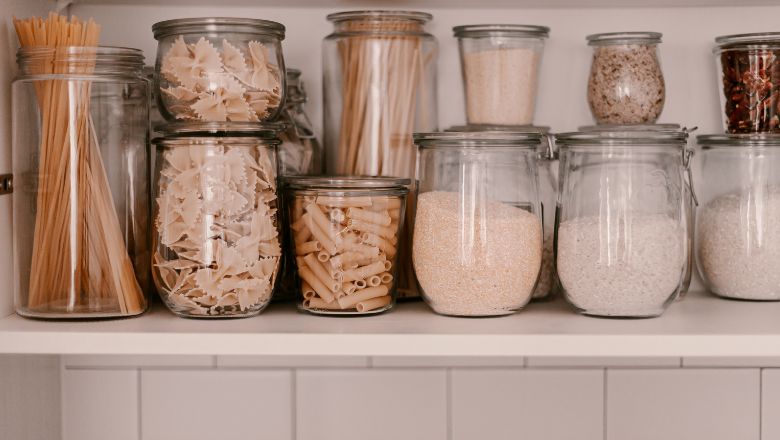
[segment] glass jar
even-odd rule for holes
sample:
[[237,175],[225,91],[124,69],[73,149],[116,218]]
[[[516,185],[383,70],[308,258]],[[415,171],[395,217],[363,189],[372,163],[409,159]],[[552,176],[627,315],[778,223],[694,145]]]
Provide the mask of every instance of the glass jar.
[[419,148],[418,199],[413,238],[413,263],[423,298],[436,313],[454,316],[494,316],[511,314],[526,305],[531,298],[538,279],[542,262],[543,237],[541,207],[537,177],[537,158],[542,136],[538,133],[484,132],[415,133],[415,140]]
[[377,314],[391,309],[394,304],[397,279],[398,247],[410,179],[371,177],[289,177],[285,179],[285,203],[288,209],[289,227],[292,232],[292,250],[295,254],[299,279],[299,309],[313,314],[328,315],[356,315]]
[[[694,153],[692,149],[687,149],[682,165],[684,169],[683,208],[686,232],[686,244],[685,248],[686,254],[684,272],[678,294],[677,299],[682,299],[688,293],[692,279],[694,266],[693,245],[695,234],[695,225],[697,202],[693,188],[692,170],[690,166],[690,162]],[[586,126],[578,128],[582,132],[610,132],[653,131],[661,133],[665,132],[672,136],[678,132],[689,135],[698,128],[689,129],[678,124],[635,124],[631,125],[609,124]]]
[[658,46],[661,42],[662,34],[653,32],[623,32],[595,34],[587,37],[588,44],[595,48],[588,83],[587,97],[591,112],[597,124],[652,124],[660,117],[665,101],[665,84],[658,56]]
[[[524,126],[504,126],[473,124],[471,125],[454,126],[446,130],[456,132],[493,132],[538,133],[542,135],[538,151],[538,184],[543,224],[543,257],[539,279],[533,294],[533,299],[546,299],[554,295],[557,289],[557,279],[555,275],[554,237],[555,221],[555,208],[557,203],[558,175],[559,164],[557,147],[549,132],[549,127],[528,125]],[[504,184],[513,184],[513,179]]]
[[168,120],[224,122],[267,121],[275,120],[281,111],[285,92],[285,70],[281,44],[285,34],[285,28],[282,24],[271,21],[247,18],[184,18],[155,23],[152,28],[158,46],[156,63],[158,98],[161,113]]
[[153,275],[159,294],[168,308],[179,316],[211,318],[255,316],[260,313],[271,300],[282,255],[277,220],[277,168],[278,126],[249,123],[175,123],[162,127],[165,137],[154,140],[157,150],[156,189],[156,203],[154,207]]
[[453,32],[458,41],[465,97],[467,120],[469,124],[518,125],[533,124],[538,80],[545,40],[549,37],[549,28],[544,26],[488,24],[488,25],[470,25],[453,27]]
[[629,129],[617,131],[585,131],[555,135],[560,149],[561,170],[556,235],[557,274],[567,300],[583,314],[608,317],[652,317],[660,315],[681,290],[687,262],[687,238],[684,187],[689,154],[686,146],[688,134],[682,130]]
[[701,205],[697,221],[696,262],[705,285],[712,293],[722,297],[752,300],[780,300],[780,200],[780,135],[732,134],[730,135],[699,135],[697,141],[701,149],[702,186],[700,192]]
[[713,51],[718,66],[722,112],[725,129],[730,133],[745,133],[780,132],[780,56],[780,32],[769,32],[720,36],[715,39],[716,46]]
[[149,100],[150,86],[143,74],[144,58],[140,50],[108,47],[74,47],[48,48],[21,48],[17,55],[19,74],[13,84],[13,172],[17,179],[13,200],[14,232],[15,297],[17,313],[24,316],[46,318],[78,318],[130,316],[142,313],[148,308],[144,290],[149,285],[149,195],[148,182]]
[[279,134],[282,142],[279,148],[280,176],[297,175],[319,175],[323,173],[322,163],[323,155],[320,145],[315,136],[312,125],[304,110],[304,105],[307,101],[307,96],[301,76],[301,70],[288,68],[286,72],[287,94],[280,120],[286,124],[286,129]]
[[[436,39],[425,31],[425,24],[433,18],[429,13],[398,11],[351,11],[328,15],[335,28],[323,41],[324,140],[327,162],[327,173],[334,175],[384,176],[414,178],[416,151],[412,138],[412,132],[437,130],[437,96],[436,69],[438,49]],[[417,296],[417,284],[414,279],[410,256],[411,232],[408,228],[401,234],[399,296],[403,298]],[[414,212],[414,188],[410,186],[406,224],[411,226]]]

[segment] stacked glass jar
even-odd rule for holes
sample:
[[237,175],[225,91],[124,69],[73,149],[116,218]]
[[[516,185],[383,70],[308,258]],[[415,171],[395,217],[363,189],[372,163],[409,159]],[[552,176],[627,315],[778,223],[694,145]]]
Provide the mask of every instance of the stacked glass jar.
[[718,68],[722,113],[725,133],[698,136],[698,143],[701,149],[702,189],[700,196],[702,204],[697,221],[696,261],[706,287],[713,293],[721,297],[750,300],[780,300],[780,165],[780,33],[755,33],[717,37],[714,52]]
[[165,304],[178,316],[215,318],[252,316],[261,312],[270,302],[275,286],[282,253],[278,216],[277,170],[279,135],[285,125],[273,124],[284,109],[286,77],[281,47],[285,29],[283,25],[266,20],[229,18],[195,18],[164,21],[152,26],[158,44],[155,85],[160,111],[169,123],[158,129],[164,136],[155,139],[156,153],[153,254],[152,260],[155,285]]
[[693,211],[693,199],[690,181],[690,151],[687,147],[688,131],[675,124],[656,124],[665,103],[665,86],[658,56],[661,34],[652,32],[622,32],[590,35],[586,40],[594,49],[587,90],[588,104],[597,125],[580,128],[577,132],[556,135],[561,161],[556,234],[556,265],[558,277],[567,299],[581,312],[588,315],[614,317],[651,317],[660,315],[671,301],[685,293],[690,282]]

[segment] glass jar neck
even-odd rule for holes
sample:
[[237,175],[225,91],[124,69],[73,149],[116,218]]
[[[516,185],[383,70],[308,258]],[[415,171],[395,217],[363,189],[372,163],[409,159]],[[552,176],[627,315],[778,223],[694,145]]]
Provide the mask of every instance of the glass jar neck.
[[106,75],[143,77],[144,59],[143,53],[136,49],[111,47],[90,47],[67,46],[58,48],[42,47],[35,47],[21,48],[17,53],[17,62],[21,75],[27,76],[42,75]]

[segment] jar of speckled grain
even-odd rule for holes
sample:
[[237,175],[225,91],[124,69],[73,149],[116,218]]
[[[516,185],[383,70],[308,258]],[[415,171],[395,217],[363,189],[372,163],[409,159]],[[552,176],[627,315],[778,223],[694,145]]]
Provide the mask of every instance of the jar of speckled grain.
[[662,112],[665,100],[665,84],[658,56],[658,46],[661,42],[662,34],[653,32],[623,32],[595,34],[587,37],[588,44],[594,48],[587,93],[589,106],[597,124],[646,124],[656,122]]

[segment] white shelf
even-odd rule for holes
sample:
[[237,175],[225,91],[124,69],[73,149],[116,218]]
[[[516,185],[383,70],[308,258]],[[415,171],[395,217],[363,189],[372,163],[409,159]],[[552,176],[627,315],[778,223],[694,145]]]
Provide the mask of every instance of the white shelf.
[[719,299],[702,294],[693,294],[682,302],[674,303],[661,318],[640,320],[597,319],[577,315],[563,301],[535,304],[515,315],[498,318],[471,319],[436,316],[420,303],[402,303],[392,312],[380,316],[355,318],[319,317],[298,313],[291,304],[273,305],[260,316],[248,319],[207,321],[177,318],[159,305],[141,317],[119,320],[69,322],[28,320],[15,315],[0,319],[0,353],[123,354],[297,355],[496,356],[722,356],[730,357],[780,356],[780,303],[739,302]]
[[[646,0],[478,0],[418,0],[401,3],[391,0],[367,0],[356,2],[348,0],[226,0],[220,3],[224,6],[283,7],[318,7],[337,8],[354,10],[383,8],[392,9],[439,8],[510,8],[514,9],[529,8],[598,8],[699,7],[724,7],[735,6],[734,0],[657,0],[650,2]],[[75,4],[128,5],[160,5],[160,0],[74,0]],[[162,5],[169,6],[206,6],[215,5],[211,0],[166,0]],[[758,6],[777,6],[776,0],[744,0],[739,3],[739,7]]]

